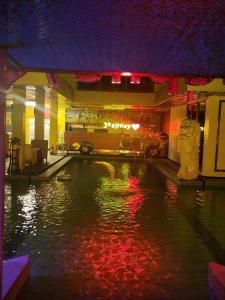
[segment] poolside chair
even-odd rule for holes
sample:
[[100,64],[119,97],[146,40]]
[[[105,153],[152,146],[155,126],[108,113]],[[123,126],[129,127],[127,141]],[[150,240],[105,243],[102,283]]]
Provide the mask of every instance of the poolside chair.
[[48,140],[31,140],[31,145],[33,148],[37,148],[41,149],[42,160],[44,160],[45,158],[47,164],[48,148]]

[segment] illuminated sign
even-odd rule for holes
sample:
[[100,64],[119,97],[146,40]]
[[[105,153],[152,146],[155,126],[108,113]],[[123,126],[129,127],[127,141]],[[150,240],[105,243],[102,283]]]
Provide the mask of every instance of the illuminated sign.
[[122,129],[128,129],[126,130],[132,129],[136,131],[137,130],[140,128],[140,124],[124,124],[118,123],[104,122],[104,128]]

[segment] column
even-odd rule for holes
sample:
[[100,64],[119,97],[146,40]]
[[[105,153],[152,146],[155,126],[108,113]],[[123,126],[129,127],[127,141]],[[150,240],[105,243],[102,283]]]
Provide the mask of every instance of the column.
[[39,86],[37,87],[36,88],[36,93],[35,100],[36,104],[34,113],[35,117],[35,139],[42,140],[44,140],[44,122],[45,104],[45,91],[44,87],[40,86]]
[[224,137],[225,123],[225,97],[215,95],[207,98],[206,103],[205,120],[205,124],[202,129],[204,132],[203,156],[202,165],[202,175],[204,176],[221,177],[225,178],[225,141]]
[[66,100],[63,96],[59,95],[58,100],[58,142],[59,144],[64,143],[64,139],[65,125],[65,100]]
[[12,95],[13,99],[12,112],[12,137],[18,137],[21,141],[20,151],[19,160],[19,164],[21,171],[24,167],[24,148],[26,135],[25,134],[26,109],[25,105],[26,97],[26,86],[18,86],[15,88],[13,88]]
[[57,154],[57,147],[58,129],[58,97],[57,92],[56,92],[52,90],[51,92],[50,111],[50,153],[53,154]]
[[2,273],[3,251],[3,238],[4,216],[4,208],[5,194],[4,190],[5,188],[4,184],[5,170],[5,117],[6,95],[6,85],[4,73],[4,65],[6,61],[6,54],[4,50],[0,50],[0,296],[2,293]]

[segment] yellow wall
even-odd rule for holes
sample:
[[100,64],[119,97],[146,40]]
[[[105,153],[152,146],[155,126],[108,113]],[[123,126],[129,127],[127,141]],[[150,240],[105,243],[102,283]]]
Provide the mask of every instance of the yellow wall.
[[29,85],[38,86],[36,85],[44,86],[48,86],[48,81],[45,73],[27,72],[26,74],[17,80],[16,79],[15,85]]
[[25,142],[27,145],[29,142],[29,119],[32,118],[34,119],[34,108],[32,107],[27,106],[26,109],[26,114],[25,129],[26,138],[24,139],[26,139]]
[[[162,83],[164,84],[155,84],[155,94],[156,92],[155,100],[156,104],[158,104],[166,100],[168,100],[174,97],[173,95],[168,95],[168,84],[166,83]],[[178,83],[178,87],[177,94],[182,94],[187,91],[187,87],[185,83],[185,79],[183,78],[179,78]]]
[[199,92],[201,91],[218,92],[225,92],[225,85],[223,83],[223,79],[214,79],[212,82],[206,85],[199,86],[195,86],[187,85],[187,90],[190,91],[195,91]]
[[[202,175],[207,176],[225,177],[225,140],[224,136],[225,132],[225,102],[221,103],[221,112],[219,118],[219,109],[221,101],[225,101],[225,97],[219,96],[212,96],[207,99],[206,106],[206,110],[204,132],[204,143],[203,158]],[[217,164],[216,161],[216,150],[218,141]],[[216,165],[217,169],[224,170],[223,172],[218,171],[214,170]],[[220,133],[217,141],[218,128],[219,128]]]
[[[215,162],[216,142],[218,123],[218,118],[219,102],[221,99],[225,99],[225,97],[216,96],[214,97],[209,97],[207,101],[206,110],[206,116],[204,134],[203,166],[202,171],[203,175],[208,176],[219,176],[224,177],[225,173],[217,172],[214,171]],[[183,119],[186,118],[186,105],[171,108],[170,125],[169,150],[169,158],[174,161],[179,162],[179,154],[177,151],[177,147],[179,131],[180,124]],[[225,86],[222,79],[214,79],[210,84],[199,86],[195,86],[187,85],[187,90],[199,92],[204,91],[222,93],[220,92],[225,92]],[[219,141],[218,154],[218,164],[220,167],[225,169],[225,139],[221,137],[225,130],[225,109],[223,109],[221,117],[221,122],[220,126],[222,128]],[[179,86],[184,90],[182,82],[179,82]]]
[[65,129],[65,98],[59,94],[58,95],[58,143],[63,143],[62,137],[62,133],[64,133]]
[[[48,80],[46,74],[47,73],[31,72],[27,72],[26,74],[17,80],[14,84],[15,85],[24,85],[43,86],[48,87]],[[65,81],[60,75],[61,74],[57,74],[57,75],[59,82],[59,88],[52,88],[55,90],[59,93],[66,97],[68,100],[73,102],[74,99],[72,98],[74,97],[73,90]]]
[[51,91],[50,111],[51,112],[50,115],[50,152],[53,154],[57,154],[57,150],[58,134],[58,94],[55,92]]
[[155,104],[155,94],[153,93],[131,93],[117,92],[85,91],[81,91],[75,90],[74,94],[75,104],[90,105],[113,105],[111,104],[118,105],[151,105]]
[[181,105],[183,106],[175,106],[171,108],[170,119],[169,141],[169,151],[168,158],[172,160],[179,163],[180,162],[179,155],[178,151],[177,150],[179,133],[180,124],[182,120],[186,118],[186,105]]

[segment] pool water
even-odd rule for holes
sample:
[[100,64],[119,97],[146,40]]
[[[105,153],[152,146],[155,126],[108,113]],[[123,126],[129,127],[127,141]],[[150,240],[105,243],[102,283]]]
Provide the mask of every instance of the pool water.
[[205,300],[209,299],[207,279],[208,263],[213,260],[225,264],[225,191],[200,191],[193,189],[178,189],[175,185],[156,171],[139,162],[130,162],[74,160],[64,168],[65,174],[72,174],[72,180],[58,180],[56,176],[50,181],[37,184],[20,182],[7,183],[6,188],[5,217],[5,259],[17,255],[30,254],[31,258],[30,279],[20,299],[60,299],[142,299]]

